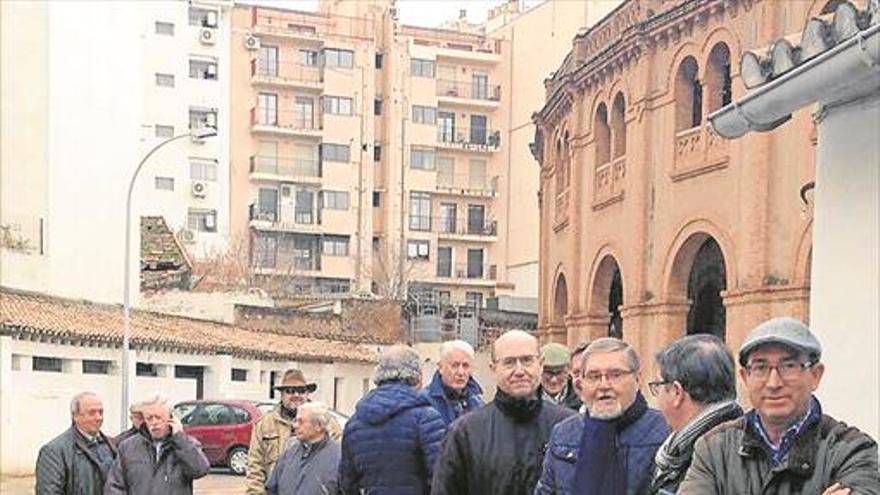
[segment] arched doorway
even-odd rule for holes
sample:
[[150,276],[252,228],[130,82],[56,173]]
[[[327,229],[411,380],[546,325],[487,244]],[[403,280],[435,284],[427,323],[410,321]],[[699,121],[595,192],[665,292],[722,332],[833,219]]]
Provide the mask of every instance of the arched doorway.
[[688,313],[686,330],[687,334],[707,333],[712,334],[724,340],[726,332],[726,310],[721,292],[726,290],[726,269],[724,257],[719,245],[713,238],[707,236],[696,251],[688,278],[687,295],[690,305]]
[[609,302],[608,311],[610,315],[608,334],[609,337],[623,338],[623,320],[620,312],[620,308],[623,304],[623,289],[620,271],[615,262],[614,271],[609,292]]
[[623,320],[619,309],[623,304],[623,288],[621,272],[616,259],[610,255],[605,255],[595,270],[592,285],[589,313],[598,320],[604,320],[604,334],[611,337],[623,338]]

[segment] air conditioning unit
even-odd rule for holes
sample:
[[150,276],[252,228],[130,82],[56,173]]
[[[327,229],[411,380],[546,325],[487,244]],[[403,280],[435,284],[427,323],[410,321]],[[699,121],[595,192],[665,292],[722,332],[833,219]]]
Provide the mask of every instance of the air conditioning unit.
[[213,64],[211,64],[206,67],[206,79],[216,79],[217,77],[217,65]]
[[196,239],[195,231],[189,229],[183,228],[179,233],[179,238],[181,242],[189,244],[194,243]]
[[209,112],[211,113],[207,113],[206,118],[205,125],[206,127],[210,127],[216,130],[217,128],[217,116],[216,112]]
[[208,11],[206,17],[203,24],[207,27],[216,28],[218,25],[218,15],[217,11]]
[[215,42],[215,35],[216,37],[215,29],[207,27],[204,27],[200,29],[199,35],[199,39],[201,43],[209,45],[213,45]]
[[193,197],[204,198],[206,195],[208,187],[207,183],[204,181],[193,181],[191,185],[191,192]]
[[249,50],[254,51],[259,49],[261,45],[260,39],[252,34],[247,34],[244,39],[244,44],[245,48]]
[[211,230],[215,230],[216,228],[216,217],[214,214],[210,214],[205,217],[205,225],[207,229]]

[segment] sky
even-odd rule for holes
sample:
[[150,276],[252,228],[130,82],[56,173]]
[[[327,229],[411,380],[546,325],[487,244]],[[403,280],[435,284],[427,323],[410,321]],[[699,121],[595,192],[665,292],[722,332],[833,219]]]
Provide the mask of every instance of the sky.
[[[400,21],[404,24],[426,27],[436,27],[443,22],[457,18],[461,9],[467,10],[469,22],[474,23],[484,22],[490,9],[505,2],[507,0],[397,0]],[[297,10],[316,11],[319,0],[247,0],[247,3],[288,8]],[[519,0],[528,8],[541,3],[544,0]]]

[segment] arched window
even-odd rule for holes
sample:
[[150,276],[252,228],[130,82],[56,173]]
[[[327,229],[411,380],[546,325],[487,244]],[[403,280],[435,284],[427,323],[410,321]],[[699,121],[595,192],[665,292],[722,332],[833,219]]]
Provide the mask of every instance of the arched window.
[[699,126],[702,119],[702,86],[698,78],[698,64],[693,57],[687,56],[680,65],[676,77],[675,93],[676,107],[676,131],[678,132]]
[[556,194],[561,193],[565,187],[565,181],[563,167],[564,169],[564,160],[563,147],[561,138],[557,138],[555,147],[554,160],[555,174]]
[[571,169],[570,137],[568,131],[566,130],[563,136],[563,142],[562,146],[563,154],[562,160],[563,166],[563,175],[564,187],[568,187],[570,185]]
[[595,165],[598,166],[610,161],[610,130],[608,122],[608,112],[605,103],[601,103],[598,108],[596,113],[593,131],[594,135],[595,157]]
[[625,102],[623,94],[618,92],[614,99],[612,109],[611,124],[611,134],[613,142],[612,151],[613,158],[617,158],[626,154],[626,135],[625,112]]
[[564,324],[564,319],[568,312],[567,305],[567,300],[568,300],[566,279],[564,275],[560,274],[559,279],[558,277],[554,295],[553,320],[553,324],[559,325]]
[[708,62],[708,68],[706,76],[707,102],[707,113],[710,113],[728,104],[732,101],[732,90],[730,56],[729,50],[726,44],[722,42],[715,45],[711,51]]

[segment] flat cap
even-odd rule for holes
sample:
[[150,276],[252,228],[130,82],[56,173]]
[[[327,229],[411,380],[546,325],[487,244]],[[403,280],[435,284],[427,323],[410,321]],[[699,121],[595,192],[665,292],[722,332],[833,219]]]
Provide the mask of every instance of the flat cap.
[[549,343],[540,348],[540,352],[541,356],[544,360],[543,366],[547,368],[555,368],[569,365],[570,357],[570,353],[567,347],[558,343]]
[[796,319],[788,317],[779,317],[764,322],[752,330],[740,348],[739,353],[739,361],[744,367],[750,353],[760,346],[767,344],[778,344],[793,348],[817,359],[821,357],[822,350],[821,345],[816,337],[805,324]]

